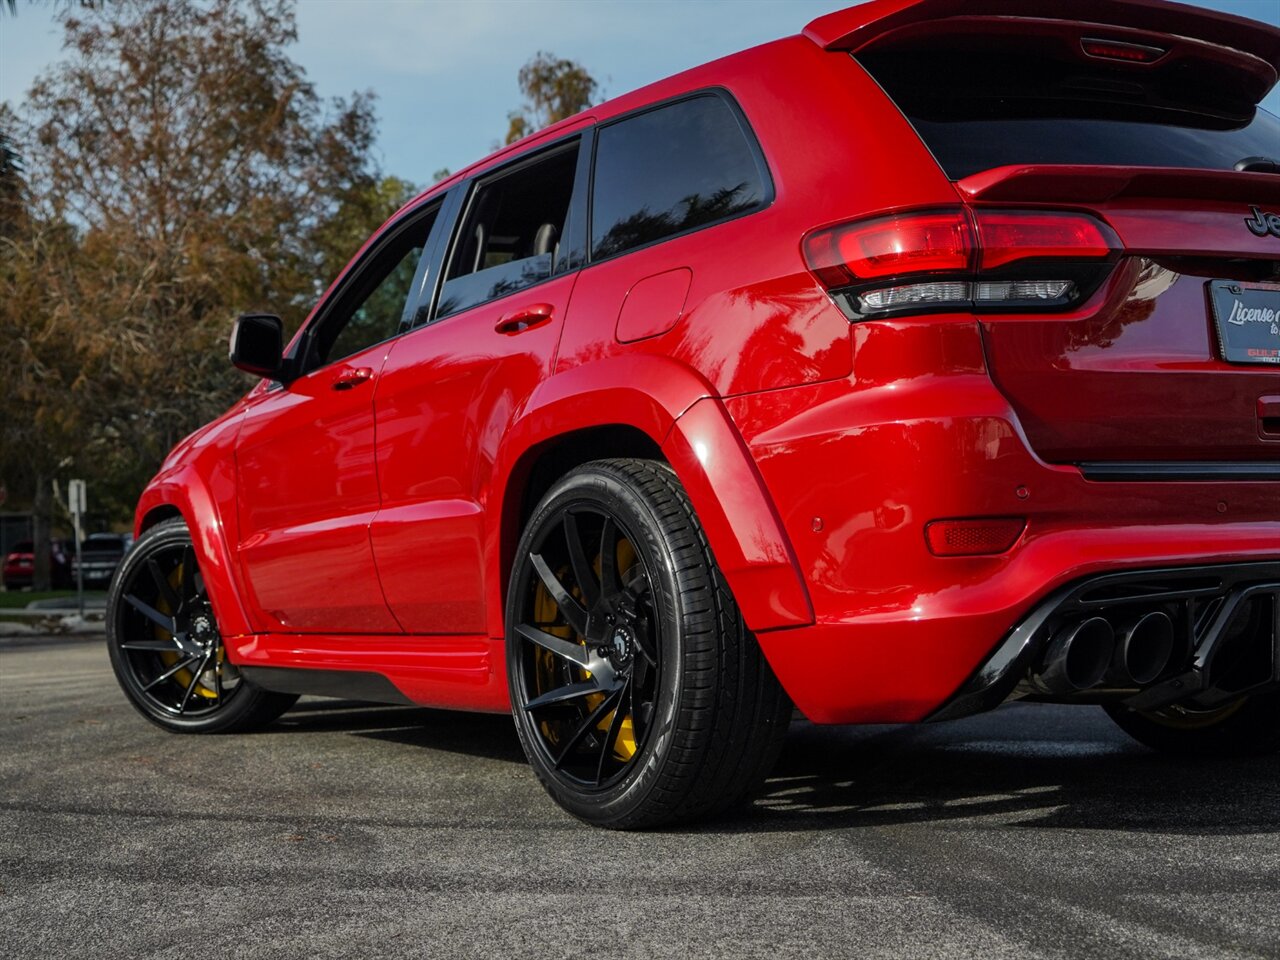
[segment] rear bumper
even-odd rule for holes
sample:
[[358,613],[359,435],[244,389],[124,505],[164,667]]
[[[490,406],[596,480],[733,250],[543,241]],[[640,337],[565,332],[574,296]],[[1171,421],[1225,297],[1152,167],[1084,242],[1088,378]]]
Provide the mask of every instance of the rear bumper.
[[[1091,482],[1077,466],[1048,464],[1031,453],[1011,407],[987,377],[972,324],[906,323],[875,333],[889,342],[883,356],[862,343],[851,380],[729,399],[725,405],[742,432],[794,548],[815,611],[813,626],[759,633],[764,652],[798,707],[815,722],[910,722],[926,719],[951,699],[1030,610],[1066,584],[1105,572],[1280,560],[1280,483],[1261,481]],[[1027,530],[1011,550],[998,556],[936,557],[928,550],[924,524],[945,517],[1025,517]]]

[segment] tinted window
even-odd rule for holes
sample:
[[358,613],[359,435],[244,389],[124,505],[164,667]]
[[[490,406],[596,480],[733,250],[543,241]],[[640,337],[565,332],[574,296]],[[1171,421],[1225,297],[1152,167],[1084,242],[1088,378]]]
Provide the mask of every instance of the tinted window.
[[316,337],[315,358],[317,365],[337,361],[391,338],[398,332],[409,294],[438,208],[413,217],[403,225],[392,230],[369,259],[360,266],[350,282],[337,296],[333,307],[325,316]]
[[475,190],[456,237],[436,316],[442,317],[503,296],[552,277],[567,223],[579,145],[577,141],[540,158],[481,182]]
[[718,96],[708,95],[670,104],[600,128],[597,137],[592,209],[592,257],[597,260],[762,206],[767,192],[752,147],[731,106]]
[[83,551],[101,554],[110,554],[122,556],[125,552],[125,545],[123,539],[118,537],[91,537],[83,541],[82,547]]
[[961,58],[941,51],[861,55],[860,61],[898,105],[949,177],[956,180],[998,166],[1022,163],[1157,166],[1230,170],[1241,158],[1280,154],[1280,121],[1246,103],[1211,99],[1222,90],[1210,83],[1191,83],[1187,76],[1155,73],[1139,84],[1132,72],[1120,77],[1106,66],[1009,55]]

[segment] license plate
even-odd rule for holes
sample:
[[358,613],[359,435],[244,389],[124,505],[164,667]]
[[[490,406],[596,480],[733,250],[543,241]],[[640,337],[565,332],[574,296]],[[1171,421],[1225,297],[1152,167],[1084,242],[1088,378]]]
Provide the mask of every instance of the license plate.
[[1210,283],[1210,299],[1222,358],[1228,362],[1242,364],[1280,364],[1280,285],[1267,285],[1218,280]]

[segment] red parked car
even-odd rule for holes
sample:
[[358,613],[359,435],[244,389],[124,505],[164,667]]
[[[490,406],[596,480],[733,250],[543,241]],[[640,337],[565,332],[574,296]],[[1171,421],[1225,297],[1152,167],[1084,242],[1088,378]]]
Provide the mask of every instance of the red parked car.
[[177,446],[140,499],[136,545],[115,576],[109,615],[110,654],[124,690],[144,715],[172,731],[243,730],[272,720],[304,692],[513,714],[527,757],[552,796],[577,817],[609,827],[636,827],[713,814],[745,798],[771,767],[795,707],[815,723],[916,722],[961,717],[1014,698],[1103,705],[1124,729],[1154,748],[1211,753],[1275,751],[1280,736],[1280,121],[1256,106],[1278,80],[1280,29],[1161,0],[879,0],[814,20],[804,31],[627,94],[520,141],[428,190],[376,232],[285,349],[278,318],[246,314],[232,332],[232,362],[263,378],[233,409]]
[[[3,570],[3,583],[6,590],[18,590],[32,587],[34,580],[35,555],[33,541],[27,540],[16,543],[4,557]],[[74,561],[74,546],[70,542],[57,538],[49,540],[50,580],[53,589],[64,589],[74,584],[72,565]]]

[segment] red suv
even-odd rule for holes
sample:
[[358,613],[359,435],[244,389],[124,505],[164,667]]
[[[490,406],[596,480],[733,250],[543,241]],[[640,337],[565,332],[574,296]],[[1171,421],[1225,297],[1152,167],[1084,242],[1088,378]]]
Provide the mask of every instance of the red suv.
[[816,723],[917,722],[959,717],[1017,698],[1103,705],[1124,729],[1152,747],[1210,753],[1276,750],[1280,730],[1280,122],[1256,106],[1278,79],[1280,29],[1158,0],[1079,0],[1068,8],[1035,0],[879,0],[814,20],[802,33],[708,64],[589,110],[504,149],[425,192],[376,232],[285,349],[278,318],[242,315],[232,335],[232,362],[264,379],[225,415],[177,446],[140,499],[135,547],[112,584],[110,654],[125,692],[149,719],[178,732],[243,729],[272,720],[304,692],[513,714],[530,763],[553,797],[577,817],[610,827],[635,827],[712,814],[742,800],[771,767],[795,708]]
[[[14,544],[9,553],[5,555],[3,566],[3,584],[5,589],[13,591],[31,587],[34,581],[35,555],[33,541],[25,540]],[[64,589],[74,584],[72,569],[74,561],[74,546],[70,542],[56,538],[49,541],[50,572],[51,584],[54,589]]]

